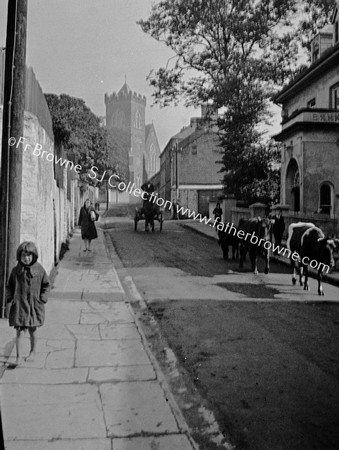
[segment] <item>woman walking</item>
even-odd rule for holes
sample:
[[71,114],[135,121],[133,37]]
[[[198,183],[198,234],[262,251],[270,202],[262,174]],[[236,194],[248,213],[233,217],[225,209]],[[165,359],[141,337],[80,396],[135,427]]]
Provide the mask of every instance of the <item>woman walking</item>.
[[86,199],[84,204],[80,211],[79,219],[78,224],[81,228],[81,232],[82,238],[84,242],[85,247],[84,252],[90,252],[91,241],[98,237],[96,228],[94,222],[98,220],[99,216],[98,214],[91,205],[90,199]]
[[30,353],[25,361],[33,361],[35,357],[37,340],[36,333],[37,327],[43,326],[45,315],[45,304],[47,301],[47,294],[49,287],[49,280],[45,270],[37,261],[38,257],[37,249],[34,243],[26,241],[20,244],[17,250],[17,264],[12,270],[6,288],[6,302],[9,312],[9,325],[16,329],[16,350],[17,356],[15,366],[20,365],[22,361],[22,333],[28,330],[30,337]]

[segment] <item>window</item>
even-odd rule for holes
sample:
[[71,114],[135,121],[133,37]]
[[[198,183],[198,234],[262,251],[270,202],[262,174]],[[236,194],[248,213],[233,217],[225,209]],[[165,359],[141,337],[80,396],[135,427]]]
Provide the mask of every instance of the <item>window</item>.
[[336,20],[334,27],[335,31],[334,35],[335,41],[334,43],[336,44],[338,42],[339,38],[339,22],[337,21]]
[[325,214],[330,214],[331,212],[331,196],[332,198],[331,191],[331,186],[326,183],[320,186],[320,213]]
[[330,88],[330,108],[338,110],[339,108],[339,83],[336,83],[335,85]]
[[312,99],[311,100],[307,102],[307,108],[312,108],[316,106],[316,99],[314,98]]
[[135,128],[140,129],[141,129],[141,116],[138,110],[135,115],[135,122],[134,124]]

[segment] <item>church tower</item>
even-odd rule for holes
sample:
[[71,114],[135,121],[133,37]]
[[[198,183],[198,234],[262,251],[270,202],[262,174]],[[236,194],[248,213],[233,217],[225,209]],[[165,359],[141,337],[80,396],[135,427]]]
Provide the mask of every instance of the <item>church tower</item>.
[[136,187],[140,187],[143,181],[143,156],[145,152],[145,119],[146,97],[132,91],[125,81],[118,93],[113,92],[111,95],[105,94],[106,116],[106,126],[115,136],[122,145],[128,157],[129,177],[129,181],[134,182]]

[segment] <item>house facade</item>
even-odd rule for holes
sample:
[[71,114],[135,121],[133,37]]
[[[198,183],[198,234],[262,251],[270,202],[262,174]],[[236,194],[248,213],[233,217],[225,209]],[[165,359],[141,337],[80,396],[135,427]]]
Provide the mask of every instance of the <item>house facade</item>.
[[339,197],[339,50],[338,25],[338,7],[332,15],[332,24],[315,36],[311,44],[311,65],[299,75],[275,97],[275,103],[282,106],[282,124],[281,132],[275,136],[276,140],[282,142],[281,192],[281,204],[286,206],[289,210],[303,214],[322,214],[330,218],[338,217]]
[[223,186],[221,180],[222,176],[219,172],[222,164],[218,162],[221,158],[218,136],[208,120],[207,108],[203,107],[201,117],[197,118],[192,118],[189,126],[185,127],[178,133],[171,138],[160,156],[160,190],[159,195],[166,200],[179,202],[181,206],[185,206],[192,211],[199,212],[204,215],[209,215],[209,203],[215,200],[223,195]]

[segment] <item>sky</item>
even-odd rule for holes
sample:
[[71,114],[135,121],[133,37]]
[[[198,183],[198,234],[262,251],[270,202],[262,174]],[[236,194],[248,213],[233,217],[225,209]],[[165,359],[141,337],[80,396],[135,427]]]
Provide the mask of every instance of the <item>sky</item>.
[[[150,71],[164,65],[173,54],[164,44],[158,42],[145,34],[136,23],[139,19],[148,17],[153,0],[28,0],[27,50],[26,64],[32,67],[44,93],[64,94],[82,98],[95,114],[101,116],[105,115],[104,95],[119,91],[126,80],[132,90],[147,97],[146,124],[153,121],[157,134],[161,151],[173,135],[189,124],[191,116],[200,116],[200,110],[182,106],[162,108],[152,105],[152,90],[146,79]],[[5,46],[7,6],[8,0],[0,0],[0,46]],[[279,120],[275,119],[274,131],[279,132]]]

